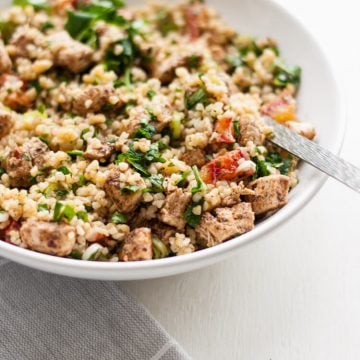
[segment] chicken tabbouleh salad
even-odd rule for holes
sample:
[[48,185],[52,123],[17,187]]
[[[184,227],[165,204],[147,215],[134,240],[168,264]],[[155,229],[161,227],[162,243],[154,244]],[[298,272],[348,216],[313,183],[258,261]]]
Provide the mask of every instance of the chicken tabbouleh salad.
[[191,1],[173,5],[156,3],[128,9],[121,0],[14,0],[11,8],[0,14],[0,239],[21,247],[56,256],[99,261],[132,261],[156,259],[189,253],[219,244],[252,230],[257,219],[268,215],[287,204],[289,190],[297,184],[297,160],[268,142],[272,131],[261,118],[266,115],[308,138],[315,138],[315,128],[297,120],[295,95],[301,80],[301,68],[284,63],[276,42],[269,38],[258,39],[238,33],[224,22],[215,11],[201,1]]

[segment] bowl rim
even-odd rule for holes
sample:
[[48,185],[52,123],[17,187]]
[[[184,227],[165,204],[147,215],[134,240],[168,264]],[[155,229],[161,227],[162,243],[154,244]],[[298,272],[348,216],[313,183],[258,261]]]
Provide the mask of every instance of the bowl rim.
[[[46,269],[50,272],[57,272],[52,267],[62,268],[67,270],[64,275],[92,278],[106,278],[106,276],[95,276],[94,271],[119,272],[123,270],[127,273],[132,270],[137,274],[141,272],[160,270],[165,271],[159,276],[155,275],[141,276],[142,279],[168,276],[174,274],[170,269],[183,267],[183,271],[177,272],[186,272],[185,267],[192,263],[210,261],[216,256],[222,258],[230,253],[235,254],[237,249],[260,239],[265,235],[273,231],[297,214],[302,208],[308,204],[326,182],[329,176],[320,173],[309,184],[308,188],[302,190],[302,194],[289,203],[266,221],[257,224],[255,229],[216,246],[185,255],[161,259],[133,262],[96,262],[64,258],[36,252],[32,250],[22,248],[0,240],[0,254],[6,258],[13,260],[24,265],[39,269]],[[267,0],[277,11],[290,18],[307,36],[317,47],[319,52],[325,60],[329,70],[329,75],[335,85],[337,94],[337,104],[339,116],[337,135],[332,147],[331,151],[338,155],[343,145],[346,130],[347,122],[342,85],[338,80],[337,73],[334,69],[333,65],[323,48],[319,43],[317,37],[310,32],[300,19],[287,8],[281,5],[275,0]],[[88,275],[84,276],[77,274],[71,274],[72,270],[77,271],[89,271]],[[125,276],[121,279],[125,280],[132,276]],[[135,276],[134,279],[141,278]]]

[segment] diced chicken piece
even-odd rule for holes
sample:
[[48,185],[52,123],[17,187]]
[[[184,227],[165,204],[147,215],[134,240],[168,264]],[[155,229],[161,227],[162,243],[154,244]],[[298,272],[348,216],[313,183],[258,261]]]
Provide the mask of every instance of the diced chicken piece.
[[255,194],[246,197],[246,200],[250,202],[254,211],[256,215],[262,215],[268,212],[276,210],[282,207],[288,203],[288,194],[290,185],[290,181],[289,177],[281,175],[273,175],[269,176],[263,177],[249,184],[250,189],[254,190]]
[[40,169],[44,164],[46,160],[48,147],[42,142],[38,138],[34,138],[26,143],[21,147],[19,147],[11,151],[5,162],[6,171],[10,179],[10,183],[11,187],[26,188],[30,187],[31,183],[31,176],[30,171],[35,164]]
[[93,160],[97,160],[101,162],[106,162],[104,161],[110,160],[109,159],[113,153],[114,149],[113,145],[105,141],[100,141],[97,139],[92,139],[87,141],[87,146],[84,156],[86,159]]
[[31,48],[38,46],[44,45],[45,39],[44,35],[37,29],[33,27],[23,26],[17,28],[12,36],[8,48],[8,52],[10,56],[14,58],[18,57],[25,58],[31,58]]
[[47,145],[43,142],[37,138],[32,138],[30,141],[26,142],[23,146],[24,151],[29,154],[32,160],[33,165],[35,165],[40,169],[42,168],[45,163],[47,159],[49,149]]
[[91,64],[93,60],[93,56],[94,52],[92,48],[77,41],[71,38],[69,34],[65,31],[62,31],[49,35],[47,39],[49,44],[50,49],[54,57],[54,62],[57,66],[61,66],[66,68],[75,73],[79,73],[87,69]]
[[261,114],[269,116],[277,122],[282,123],[296,119],[296,102],[293,96],[285,92],[278,96],[270,102],[262,106],[261,110]]
[[109,172],[105,184],[104,188],[106,193],[112,200],[116,206],[118,210],[122,213],[129,213],[135,210],[139,206],[143,196],[142,189],[146,187],[145,181],[141,177],[137,183],[132,184],[138,186],[139,190],[132,192],[123,192],[121,189],[120,175],[122,174],[118,168],[112,168]]
[[200,173],[203,180],[208,184],[212,183],[214,184],[218,181],[224,180],[231,181],[235,181],[240,178],[252,176],[256,170],[256,165],[249,159],[249,155],[242,149],[239,149],[229,152],[214,159],[202,167]]
[[168,195],[165,200],[165,206],[161,209],[159,219],[166,224],[174,227],[179,230],[183,230],[185,228],[186,222],[184,218],[184,214],[187,206],[191,200],[191,194],[187,193],[182,189],[177,189]]
[[169,245],[169,238],[174,237],[177,231],[174,227],[169,226],[160,222],[156,222],[151,224],[151,226],[153,234],[157,236],[165,245]]
[[6,171],[10,179],[10,184],[12,187],[23,188],[27,188],[31,186],[30,172],[32,168],[32,162],[30,156],[20,147],[11,152],[6,160],[5,165]]
[[256,145],[261,145],[263,144],[265,140],[265,136],[262,130],[261,125],[257,120],[250,117],[243,117],[239,119],[239,129],[240,135],[238,140],[241,146],[246,146],[249,141],[251,141]]
[[5,136],[9,134],[14,125],[14,122],[13,115],[9,112],[2,109],[0,109],[0,139]]
[[84,116],[88,113],[94,113],[101,112],[105,106],[110,104],[110,98],[115,94],[115,90],[113,87],[105,85],[99,85],[95,86],[90,86],[83,90],[79,90],[79,92],[72,94],[73,98],[73,111],[80,115]]
[[217,208],[215,211],[215,216],[208,212],[204,213],[201,222],[196,226],[195,231],[199,241],[203,246],[211,247],[221,243],[234,237],[245,233],[253,229],[254,227],[255,216],[251,208],[251,204],[247,203],[240,203],[230,208]]
[[12,62],[9,56],[4,44],[2,40],[0,38],[0,73],[7,73],[11,71],[12,66]]
[[194,56],[198,57],[200,63],[204,57],[200,54],[196,53],[191,53],[180,56],[179,54],[175,53],[169,57],[160,61],[155,60],[153,64],[152,71],[152,77],[159,79],[162,84],[166,85],[173,81],[175,77],[175,72],[177,68],[182,67],[188,67],[189,63]]
[[148,228],[137,228],[130,233],[125,239],[122,247],[120,251],[119,256],[120,261],[128,262],[129,261],[133,261],[152,260],[152,245],[151,230]]
[[231,194],[223,198],[221,202],[221,206],[224,207],[230,207],[235,205],[241,202],[241,198],[240,197],[244,195],[253,195],[254,193],[255,192],[249,189],[244,186],[243,182],[240,182],[236,187],[232,188],[232,190]]
[[289,129],[302,136],[308,138],[306,139],[312,140],[314,139],[316,135],[316,131],[314,126],[311,123],[293,121],[289,121],[285,123],[285,126],[289,128]]
[[75,230],[73,227],[66,224],[62,224],[45,222],[41,222],[30,219],[23,223],[20,230],[20,237],[30,249],[43,253],[59,256],[66,256],[70,254],[75,244]]
[[200,168],[206,164],[206,156],[205,152],[201,149],[196,149],[192,150],[188,150],[181,156],[181,160],[185,162],[187,165],[192,166],[196,166]]

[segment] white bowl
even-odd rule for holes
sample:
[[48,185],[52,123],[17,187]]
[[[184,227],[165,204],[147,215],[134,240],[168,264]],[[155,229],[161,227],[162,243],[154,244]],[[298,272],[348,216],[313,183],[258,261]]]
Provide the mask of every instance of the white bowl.
[[[294,17],[271,0],[210,0],[209,3],[220,11],[227,21],[241,33],[252,34],[259,36],[271,36],[278,40],[283,57],[291,64],[299,64],[303,69],[303,79],[299,99],[299,107],[301,119],[315,124],[319,135],[317,139],[319,143],[334,153],[338,153],[341,147],[345,128],[345,118],[340,96],[339,87],[327,59],[314,39],[308,32]],[[125,280],[144,279],[162,277],[190,271],[212,264],[232,255],[244,245],[261,238],[293,216],[308,203],[325,182],[326,177],[306,164],[302,164],[300,168],[300,184],[291,192],[289,204],[274,215],[257,225],[254,230],[220,245],[191,254],[182,256],[141,262],[119,263],[107,263],[82,261],[55,257],[23,249],[0,241],[0,255],[22,264],[38,269],[63,275],[92,279],[113,280]],[[5,7],[7,2],[1,2],[1,6]]]

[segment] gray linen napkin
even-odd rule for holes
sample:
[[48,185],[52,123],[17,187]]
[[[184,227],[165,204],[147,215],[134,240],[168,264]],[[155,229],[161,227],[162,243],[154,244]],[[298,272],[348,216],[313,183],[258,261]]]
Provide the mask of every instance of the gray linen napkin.
[[145,360],[179,360],[190,358],[180,347],[133,297],[122,288],[120,283],[82,280],[53,275],[27,268],[0,258],[0,360],[51,360],[55,359],[98,360],[106,359]]

